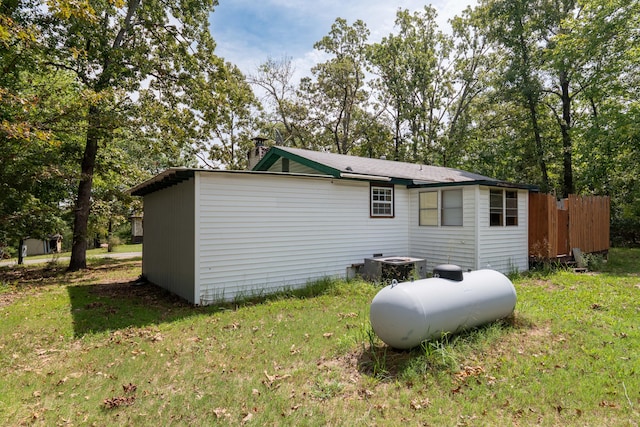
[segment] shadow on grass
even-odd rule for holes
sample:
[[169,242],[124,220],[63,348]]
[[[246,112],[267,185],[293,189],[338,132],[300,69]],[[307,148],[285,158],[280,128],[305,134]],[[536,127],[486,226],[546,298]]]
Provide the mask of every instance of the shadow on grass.
[[360,373],[384,381],[396,381],[416,375],[424,375],[430,373],[436,375],[448,372],[456,372],[460,366],[460,362],[473,352],[483,352],[483,349],[500,340],[504,335],[523,330],[528,330],[536,327],[530,320],[516,314],[475,328],[452,334],[448,334],[439,339],[426,340],[418,346],[407,350],[395,349],[384,344],[380,345],[368,345],[361,351],[357,361]]
[[[182,298],[152,283],[139,284],[137,280],[108,282],[93,284],[87,284],[95,281],[90,278],[80,278],[76,280],[77,285],[71,285],[67,287],[70,300],[75,336],[80,337],[84,335],[133,327],[141,327],[173,321],[192,316],[215,313],[224,310],[233,310],[243,307],[258,305],[269,301],[287,298],[310,298],[325,294],[335,286],[335,282],[330,280],[320,280],[300,289],[284,289],[279,292],[250,296],[232,301],[224,301],[202,307],[194,306]],[[122,261],[114,263],[122,266]]]
[[135,281],[86,285],[75,285],[67,287],[71,305],[71,313],[73,318],[74,336],[79,337],[88,334],[134,327],[140,327],[167,322],[199,314],[205,310],[209,312],[216,311],[215,307],[200,308],[192,306],[183,299],[155,285],[147,283],[139,284]]

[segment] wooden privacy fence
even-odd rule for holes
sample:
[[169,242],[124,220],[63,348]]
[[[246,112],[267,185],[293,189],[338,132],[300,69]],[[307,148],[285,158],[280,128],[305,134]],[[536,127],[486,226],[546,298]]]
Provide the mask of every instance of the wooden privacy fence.
[[609,250],[610,232],[609,228],[610,220],[610,198],[603,196],[589,196],[581,197],[573,195],[558,202],[553,195],[536,193],[529,193],[529,255],[538,258],[546,259],[569,256],[572,248],[578,248],[584,253],[602,252]]

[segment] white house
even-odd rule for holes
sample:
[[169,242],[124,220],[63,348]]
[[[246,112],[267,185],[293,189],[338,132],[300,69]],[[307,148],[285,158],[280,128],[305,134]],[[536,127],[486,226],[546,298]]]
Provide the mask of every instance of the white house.
[[23,256],[31,256],[55,253],[60,253],[62,250],[62,236],[58,234],[50,235],[45,239],[40,239],[29,237],[25,238],[23,242]]
[[250,171],[231,171],[188,169],[170,169],[132,189],[131,194],[144,197],[145,239],[143,250],[143,273],[150,281],[179,295],[195,304],[204,304],[291,287],[300,287],[311,281],[329,276],[345,276],[351,268],[376,254],[422,258],[430,269],[439,264],[452,263],[467,269],[492,268],[505,273],[528,270],[528,193],[532,188],[454,169],[272,146]]

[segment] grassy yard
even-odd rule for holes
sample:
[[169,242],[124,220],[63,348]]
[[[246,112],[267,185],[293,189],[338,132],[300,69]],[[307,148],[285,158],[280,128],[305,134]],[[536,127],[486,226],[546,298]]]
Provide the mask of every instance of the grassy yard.
[[311,426],[446,425],[639,426],[640,417],[640,250],[611,250],[609,261],[596,273],[542,272],[513,279],[519,296],[514,317],[459,335],[449,336],[411,351],[394,351],[377,340],[368,323],[368,305],[379,288],[361,281],[316,283],[312,289],[256,301],[202,308],[192,307],[152,285],[134,285],[140,271],[140,261],[93,260],[88,271],[67,274],[62,266],[0,268],[0,420],[3,425],[307,425]]
[[[30,256],[26,257],[25,260],[43,260],[43,262],[54,261],[60,258],[70,257],[71,251],[53,254],[49,254]],[[124,244],[122,245],[118,245],[113,248],[113,253],[142,252],[142,244]],[[107,248],[95,248],[86,250],[87,258],[90,258],[109,253]],[[3,261],[10,261],[17,264],[17,258],[14,257]]]

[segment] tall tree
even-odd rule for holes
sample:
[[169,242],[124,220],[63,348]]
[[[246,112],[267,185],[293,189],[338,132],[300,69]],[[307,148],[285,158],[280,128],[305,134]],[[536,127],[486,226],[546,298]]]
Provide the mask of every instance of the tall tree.
[[500,92],[507,97],[515,97],[528,112],[528,119],[535,149],[534,156],[539,168],[541,187],[543,191],[548,191],[550,187],[546,157],[539,117],[544,87],[540,76],[542,57],[540,47],[540,43],[549,37],[539,15],[542,12],[538,3],[527,0],[488,0],[475,12],[479,17],[479,25],[488,32],[489,39],[496,43],[503,55],[505,68],[498,79],[502,82]]
[[[173,4],[157,0],[116,2],[105,0],[90,0],[82,5],[82,13],[78,13],[79,6],[71,2],[50,3],[48,8],[41,7],[42,37],[52,66],[71,71],[89,95],[90,103],[86,112],[87,129],[74,215],[73,245],[69,270],[86,268],[87,226],[90,212],[92,188],[97,158],[100,147],[110,143],[115,129],[126,123],[133,99],[131,94],[140,89],[143,82],[147,82],[161,104],[169,108],[184,108],[208,93],[215,94],[220,83],[219,70],[225,66],[213,53],[215,45],[208,29],[208,16],[217,2],[213,0],[198,0]],[[183,126],[194,126],[198,122],[194,119]]]
[[265,117],[267,131],[271,134],[278,144],[297,147],[305,147],[309,139],[309,130],[306,124],[307,110],[297,97],[297,87],[293,80],[295,71],[290,57],[283,57],[279,59],[269,58],[259,66],[257,72],[249,77],[249,82],[258,87],[259,92],[264,92],[263,100],[266,104],[267,111]]
[[393,160],[404,160],[403,148],[408,136],[408,132],[405,119],[408,101],[410,97],[410,87],[407,77],[408,67],[403,36],[391,34],[381,40],[381,42],[370,45],[367,50],[367,57],[370,68],[377,77],[372,82],[374,93],[380,106],[379,108],[388,119],[393,135]]
[[85,105],[78,87],[68,72],[51,70],[44,65],[44,57],[38,52],[36,14],[28,12],[35,6],[31,2],[9,1],[0,5],[0,246],[14,244],[18,245],[19,262],[22,262],[21,242],[24,237],[44,238],[49,234],[63,232],[64,225],[61,201],[68,200],[71,195],[67,183],[72,175],[70,165],[76,154],[72,135],[83,120],[83,115],[78,112]]
[[328,35],[315,43],[314,48],[332,56],[328,61],[318,64],[311,69],[314,79],[306,78],[301,82],[300,95],[304,100],[312,121],[320,131],[319,139],[327,141],[337,153],[349,154],[361,136],[354,133],[357,110],[362,109],[367,98],[364,82],[365,45],[370,32],[364,22],[357,20],[350,27],[343,18],[337,18]]
[[396,20],[397,33],[391,34],[369,48],[369,60],[373,71],[377,76],[374,86],[379,96],[379,102],[385,105],[385,112],[389,115],[393,130],[395,155],[397,159],[435,163],[447,166],[455,164],[457,158],[462,157],[466,130],[470,122],[468,115],[471,104],[483,90],[480,75],[487,62],[484,58],[486,44],[480,32],[474,31],[470,21],[469,11],[452,21],[453,35],[448,35],[439,30],[436,21],[437,13],[433,7],[427,6],[421,11],[398,10]]
[[[248,83],[238,67],[228,63],[224,67],[225,74],[224,78],[225,84],[219,88],[215,97],[216,103],[215,108],[201,108],[198,118],[202,143],[199,145],[202,151],[198,155],[202,162],[213,168],[223,167],[235,169],[242,169],[246,167],[246,154],[249,149],[254,130],[253,117],[260,108]],[[207,101],[211,96],[205,96],[205,105]]]

